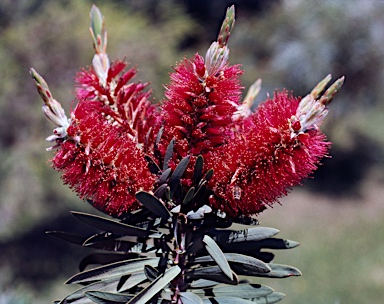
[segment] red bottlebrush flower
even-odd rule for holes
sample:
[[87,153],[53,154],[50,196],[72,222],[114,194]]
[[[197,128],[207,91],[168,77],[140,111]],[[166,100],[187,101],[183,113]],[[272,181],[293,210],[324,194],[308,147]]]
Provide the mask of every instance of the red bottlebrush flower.
[[196,54],[192,60],[186,60],[175,68],[175,72],[171,74],[171,83],[166,89],[166,94],[167,99],[162,106],[162,114],[164,125],[162,140],[159,147],[163,155],[170,140],[176,139],[174,151],[176,152],[174,163],[187,155],[197,155],[201,154],[207,159],[212,151],[224,144],[231,135],[232,116],[236,111],[240,101],[242,88],[239,81],[239,76],[243,73],[239,65],[231,66],[224,65],[213,75],[208,74],[206,68],[203,57]]
[[213,162],[214,175],[209,185],[215,193],[211,198],[211,203],[216,207],[231,215],[243,214],[248,215],[260,212],[286,194],[289,189],[298,184],[316,169],[322,157],[326,155],[330,145],[324,134],[317,130],[313,129],[309,132],[296,133],[291,123],[292,118],[296,117],[301,99],[293,97],[285,91],[275,94],[274,98],[268,100],[261,105],[256,112],[242,122],[242,130],[235,138],[216,153],[216,157],[212,158]]
[[56,170],[63,172],[62,179],[81,197],[92,201],[95,207],[111,215],[120,215],[125,212],[136,209],[139,205],[136,200],[135,193],[140,190],[148,191],[152,189],[155,178],[148,170],[143,151],[136,146],[137,144],[125,134],[117,131],[91,103],[78,103],[72,114],[72,122],[67,131],[70,139],[63,142],[52,160],[52,165]]

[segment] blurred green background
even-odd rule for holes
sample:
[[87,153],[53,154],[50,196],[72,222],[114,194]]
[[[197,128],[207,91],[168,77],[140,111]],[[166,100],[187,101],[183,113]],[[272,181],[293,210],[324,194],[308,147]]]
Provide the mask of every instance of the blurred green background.
[[40,109],[41,103],[28,71],[31,66],[45,77],[56,99],[62,103],[68,113],[72,105],[74,77],[79,68],[90,64],[93,54],[92,42],[89,33],[89,13],[92,3],[97,4],[105,15],[109,39],[108,52],[111,59],[125,59],[140,69],[138,79],[151,82],[155,99],[160,101],[173,65],[185,56],[190,57],[196,52],[204,55],[211,42],[215,40],[227,6],[235,2],[237,19],[229,44],[231,51],[230,63],[241,63],[245,71],[242,82],[246,88],[258,78],[263,78],[263,87],[259,96],[260,102],[277,88],[286,88],[301,96],[307,93],[329,72],[335,77],[346,76],[346,83],[334,101],[323,128],[333,143],[332,159],[326,159],[314,178],[282,200],[282,204],[266,211],[259,218],[263,225],[279,228],[281,237],[299,241],[302,246],[285,253],[276,252],[276,262],[296,266],[304,273],[302,277],[283,280],[257,280],[287,294],[283,303],[382,303],[384,296],[384,191],[383,158],[384,134],[384,0],[334,0],[267,0],[210,1],[198,0],[115,0],[111,1],[65,0],[2,0],[0,4],[0,224],[0,303],[48,303],[69,293],[74,288],[61,284],[77,270],[77,261],[89,251],[59,241],[43,234],[47,230],[87,230],[70,216],[69,210],[96,212],[63,185],[58,174],[50,169],[48,161],[52,154],[44,150],[50,145],[44,141],[54,127],[44,119]]

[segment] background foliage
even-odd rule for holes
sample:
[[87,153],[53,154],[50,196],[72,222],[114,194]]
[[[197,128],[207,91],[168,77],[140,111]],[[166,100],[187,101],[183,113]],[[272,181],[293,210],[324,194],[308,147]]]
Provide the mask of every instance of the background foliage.
[[303,277],[266,284],[286,293],[285,303],[379,303],[384,294],[383,247],[381,240],[384,234],[383,184],[384,96],[384,2],[378,0],[364,1],[306,1],[302,0],[266,1],[138,0],[91,1],[5,0],[0,3],[0,157],[0,303],[42,303],[61,297],[70,290],[60,284],[75,271],[78,259],[84,252],[44,235],[44,230],[80,229],[69,215],[69,210],[95,212],[61,184],[59,176],[46,164],[51,155],[43,150],[50,145],[43,141],[53,127],[43,119],[40,109],[40,101],[28,72],[29,67],[34,66],[48,82],[55,97],[65,105],[68,113],[72,100],[73,78],[79,67],[89,65],[93,52],[89,31],[88,13],[92,3],[97,4],[107,19],[110,58],[125,58],[140,68],[139,79],[151,82],[156,100],[161,100],[163,91],[162,84],[166,84],[171,67],[185,55],[189,57],[197,51],[203,55],[211,41],[215,39],[226,7],[235,2],[237,9],[237,22],[229,44],[232,63],[242,63],[245,70],[244,85],[248,87],[256,78],[263,78],[263,88],[259,98],[263,99],[277,88],[286,88],[300,95],[305,94],[329,72],[336,77],[346,75],[346,83],[333,104],[325,124],[326,132],[334,143],[331,157],[304,189],[297,189],[278,206],[263,213],[259,218],[264,225],[279,228],[283,237],[300,241],[301,247],[289,252],[284,263],[296,266],[303,272]]

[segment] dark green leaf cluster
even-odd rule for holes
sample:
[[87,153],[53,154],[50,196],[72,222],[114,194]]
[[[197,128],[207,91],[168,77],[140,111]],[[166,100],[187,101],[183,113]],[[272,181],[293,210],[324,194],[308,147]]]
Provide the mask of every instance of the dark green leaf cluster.
[[[130,303],[272,303],[280,301],[284,295],[267,286],[252,284],[247,280],[253,277],[282,278],[301,275],[300,271],[293,267],[272,263],[275,254],[263,249],[288,249],[298,246],[297,242],[274,238],[279,231],[273,228],[260,227],[256,219],[248,217],[228,218],[221,214],[214,213],[206,203],[209,191],[204,187],[212,175],[212,170],[203,176],[203,159],[200,155],[196,160],[193,175],[195,185],[185,191],[180,182],[189,163],[189,157],[184,158],[173,171],[165,164],[161,170],[148,156],[149,166],[158,174],[157,189],[152,193],[141,191],[136,194],[137,199],[142,203],[142,208],[127,214],[119,221],[94,215],[76,212],[72,213],[77,219],[101,231],[93,235],[83,236],[60,232],[49,232],[52,236],[86,247],[99,250],[87,256],[80,262],[80,272],[69,279],[66,284],[79,284],[83,286],[57,303],[101,303],[105,304]],[[172,141],[169,149],[172,154]]]

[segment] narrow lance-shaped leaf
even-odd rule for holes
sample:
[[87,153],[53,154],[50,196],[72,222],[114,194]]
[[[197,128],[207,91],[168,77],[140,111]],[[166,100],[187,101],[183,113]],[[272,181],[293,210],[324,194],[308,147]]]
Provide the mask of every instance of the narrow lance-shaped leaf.
[[201,179],[202,177],[202,174],[204,162],[202,155],[199,155],[196,160],[195,163],[194,169],[194,173],[193,178],[196,185]]
[[62,304],[73,303],[78,304],[93,303],[90,299],[86,297],[85,292],[94,290],[110,292],[116,291],[118,282],[120,280],[117,278],[111,278],[113,279],[108,279],[90,284],[75,291],[67,296],[62,300],[58,303]]
[[152,266],[148,265],[145,265],[144,270],[144,272],[148,280],[152,282],[153,281],[158,277],[159,273],[157,269]]
[[195,293],[203,297],[208,296],[214,295],[216,297],[232,297],[234,294],[240,298],[247,299],[252,299],[266,296],[273,293],[274,291],[272,288],[264,285],[254,284],[238,284],[240,285],[224,286],[220,286],[207,289],[194,290],[194,294]]
[[139,191],[141,192],[136,193],[136,197],[139,202],[145,207],[155,214],[155,215],[159,216],[164,219],[167,220],[171,217],[171,215],[167,208],[164,205],[158,198],[153,195],[149,193],[144,191]]
[[162,197],[165,194],[166,190],[167,186],[168,188],[168,184],[163,184],[159,186],[154,192],[154,196],[156,196],[158,198]]
[[254,227],[248,229],[236,231],[231,231],[217,232],[218,235],[213,237],[214,240],[219,243],[231,243],[251,241],[258,241],[267,238],[272,237],[280,231],[274,228],[264,227]]
[[299,243],[291,240],[280,239],[276,238],[269,238],[259,241],[258,242],[258,246],[259,244],[260,248],[277,249],[289,249],[294,248],[300,245]]
[[125,276],[121,277],[116,289],[116,290],[120,292],[128,290],[140,284],[145,281],[147,279],[143,271],[140,271],[136,272],[127,277],[128,276]]
[[233,273],[233,280],[230,280],[227,275],[225,275],[219,266],[211,266],[207,267],[202,267],[194,269],[190,271],[186,274],[188,278],[197,279],[203,279],[233,285],[237,285],[238,283],[238,278],[235,273],[234,275]]
[[[232,264],[239,264],[243,267],[247,269],[249,269],[253,271],[263,273],[267,273],[271,271],[271,269],[268,264],[267,264],[260,260],[253,257],[240,254],[236,253],[224,253],[224,255],[227,261]],[[213,259],[209,256],[203,256],[205,257],[200,257],[196,259],[195,258],[195,262],[200,263],[209,262]]]
[[168,178],[172,170],[170,169],[172,168],[169,168],[164,171],[162,173],[159,178],[158,183],[160,184],[164,184]]
[[133,259],[119,262],[99,267],[79,273],[70,278],[65,284],[70,284],[90,282],[106,279],[112,278],[113,277],[127,275],[137,271],[141,271],[145,265],[157,266],[160,258],[141,258],[137,259]]
[[220,282],[218,282],[210,280],[203,279],[199,279],[194,281],[190,284],[191,289],[192,288],[206,288],[215,286],[220,284]]
[[79,266],[80,271],[84,271],[86,267],[91,264],[95,264],[104,265],[114,263],[123,260],[127,260],[131,258],[135,258],[131,255],[133,254],[110,253],[95,252],[86,256],[80,261]]
[[188,205],[192,200],[195,193],[195,188],[193,187],[191,187],[188,191],[184,198],[183,202],[183,206]]
[[231,280],[233,280],[233,276],[232,271],[224,254],[216,243],[212,238],[207,235],[205,235],[203,239],[203,241],[208,252],[222,270],[228,277]]
[[172,157],[173,153],[174,146],[175,140],[176,139],[172,139],[167,147],[166,152],[164,157],[163,170],[164,172],[167,168],[168,170],[168,163]]
[[185,156],[180,162],[175,169],[171,177],[170,178],[170,183],[169,181],[170,187],[170,195],[172,199],[172,197],[180,183],[180,180],[184,173],[188,165],[190,160],[190,156]]
[[296,268],[291,266],[271,263],[272,264],[268,264],[272,270],[268,273],[256,274],[259,276],[274,278],[284,278],[294,276],[300,276],[302,275],[300,271]]
[[145,155],[144,157],[145,159],[148,163],[148,167],[151,173],[156,174],[158,174],[161,170],[160,168],[155,161],[155,160],[152,159],[149,155]]
[[144,289],[126,304],[146,303],[154,296],[160,291],[181,272],[181,270],[179,266],[174,266],[170,268],[164,273],[164,274],[160,276]]
[[147,237],[150,233],[151,237],[160,237],[163,235],[157,231],[148,230],[139,228],[115,221],[98,216],[93,215],[79,212],[71,212],[75,217],[81,221],[91,226],[101,230],[108,231],[113,233],[122,235],[142,237]]

